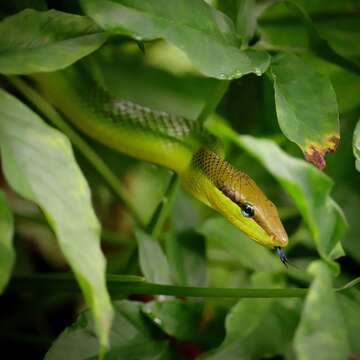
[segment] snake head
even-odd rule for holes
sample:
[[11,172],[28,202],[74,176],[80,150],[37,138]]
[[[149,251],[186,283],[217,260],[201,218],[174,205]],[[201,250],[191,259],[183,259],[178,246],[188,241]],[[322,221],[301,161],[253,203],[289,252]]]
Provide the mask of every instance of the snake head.
[[207,197],[210,204],[240,230],[258,243],[264,246],[272,249],[285,247],[288,242],[288,237],[280,219],[277,209],[256,184],[247,174],[233,169],[233,172],[227,172],[225,176],[219,179],[215,190],[208,192]]

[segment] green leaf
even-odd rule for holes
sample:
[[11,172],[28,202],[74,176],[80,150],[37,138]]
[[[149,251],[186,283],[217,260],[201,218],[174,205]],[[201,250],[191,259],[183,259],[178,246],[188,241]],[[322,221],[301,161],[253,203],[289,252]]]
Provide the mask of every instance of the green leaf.
[[231,257],[240,262],[245,267],[252,270],[257,271],[265,270],[270,271],[278,271],[282,269],[282,265],[275,256],[272,255],[270,251],[249,240],[246,236],[226,220],[222,217],[217,217],[208,220],[197,230],[206,237],[207,241],[227,251]]
[[188,341],[195,340],[198,338],[201,326],[202,310],[202,304],[188,301],[184,301],[176,299],[171,300],[157,301],[147,302],[142,309],[144,314],[162,329],[167,334],[183,341]]
[[221,79],[229,79],[238,78],[248,73],[255,73],[260,76],[269,67],[269,55],[265,52],[248,49],[243,51],[239,49],[234,26],[230,19],[201,0],[174,0],[170,2],[166,0],[154,0],[149,2],[134,0],[116,0],[110,1],[80,0],[85,13],[95,20],[101,27],[108,31],[129,35],[138,40],[148,40],[160,38],[165,39],[184,51],[195,67],[205,75]]
[[306,159],[312,162],[320,169],[325,168],[325,162],[324,157],[326,153],[335,151],[339,140],[339,132],[338,109],[336,95],[328,78],[316,72],[298,56],[288,54],[276,57],[273,61],[271,67],[271,75],[274,85],[276,109],[279,124],[282,131],[289,139],[297,144],[303,151]]
[[231,18],[232,21],[234,22],[236,31],[241,40],[241,46],[245,48],[248,44],[249,40],[254,36],[257,24],[257,17],[259,12],[256,7],[256,2],[253,0],[223,0],[216,5],[221,11]]
[[360,343],[358,337],[359,332],[360,334],[360,318],[359,303],[344,294],[337,294],[337,301],[340,305],[341,310],[344,318],[347,331],[347,335],[350,347],[351,352],[360,355]]
[[86,300],[93,312],[96,322],[96,328],[102,345],[106,345],[108,332],[111,324],[112,310],[105,282],[105,260],[100,248],[100,226],[92,208],[89,189],[87,184],[74,158],[71,147],[66,137],[56,130],[43,123],[39,117],[17,99],[0,89],[0,140],[3,168],[7,181],[17,193],[39,205],[45,214],[57,237],[60,247],[76,276]]
[[[359,75],[360,75],[360,64],[344,57],[337,52],[329,45],[328,41],[323,38],[319,33],[317,29],[305,9],[296,1],[290,0],[286,0],[286,3],[291,7],[295,9],[297,15],[302,22],[306,30],[308,39],[309,47],[312,52],[319,57],[323,59],[343,67]],[[326,27],[331,27],[331,25],[327,23]],[[354,34],[351,36],[354,37]]]
[[353,138],[353,151],[356,161],[355,160],[355,165],[356,169],[360,172],[360,120],[359,120],[355,128]]
[[302,360],[310,359],[329,360],[348,359],[350,354],[344,319],[338,302],[335,294],[332,289],[332,281],[329,269],[324,263],[318,261],[311,264],[309,270],[313,274],[314,278],[312,283],[303,308],[301,320],[296,332],[294,343],[297,359]]
[[139,252],[139,260],[141,269],[147,281],[162,284],[171,284],[170,275],[169,265],[166,257],[162,249],[157,241],[140,229],[135,229],[135,236],[138,244]]
[[[141,312],[141,303],[124,300],[114,303],[115,314],[110,337],[110,346],[105,358],[108,360],[123,359],[162,360],[169,359],[168,346],[168,342],[163,340],[156,340],[153,335],[153,329],[145,317]],[[45,360],[62,360],[65,358],[68,360],[95,360],[99,354],[99,347],[94,332],[94,325],[89,312],[83,312],[76,322],[69,327],[59,336],[45,356]]]
[[242,46],[247,46],[250,39],[254,36],[256,28],[257,22],[256,24],[257,13],[256,8],[256,4],[255,0],[237,0],[237,15],[235,25],[236,23],[236,30],[242,40]]
[[[298,319],[297,303],[286,303],[283,301],[271,299],[243,299],[236,304],[227,315],[225,324],[226,330],[226,337],[220,347],[204,355],[199,359],[215,360],[260,359],[282,354],[286,352],[295,330]],[[254,279],[254,286],[273,286],[274,281],[269,274],[263,273],[258,273]]]
[[103,32],[87,17],[69,14],[53,10],[43,12],[27,9],[15,15],[5,18],[0,24],[0,73],[7,74],[28,74],[36,72],[52,71],[64,68],[99,48],[109,36]]
[[13,246],[13,242],[14,224],[13,218],[11,210],[8,205],[4,193],[0,190],[0,294],[2,293],[8,282],[10,277],[12,268],[15,260],[15,254]]
[[[261,34],[260,48],[298,52],[309,51],[316,56],[350,71],[356,74],[360,75],[360,64],[350,58],[344,57],[357,56],[359,53],[359,37],[358,14],[359,10],[355,4],[333,1],[329,7],[328,3],[293,0],[286,0],[277,3],[276,10],[280,10],[276,16],[266,16],[260,22],[259,31]],[[307,12],[313,11],[314,23]],[[294,14],[301,21],[294,19]]]
[[278,180],[281,185],[288,193],[294,201],[311,231],[318,251],[322,258],[334,267],[334,269],[338,269],[337,265],[332,259],[332,253],[343,237],[346,229],[346,221],[341,210],[335,202],[329,195],[333,184],[330,178],[310,164],[302,160],[290,156],[271,140],[259,139],[249,136],[240,136],[228,127],[218,122],[211,122],[208,126],[212,132],[224,137],[228,139],[240,147],[259,160],[268,171]]
[[[182,286],[207,286],[207,275],[206,252],[204,238],[198,234],[190,231],[176,234],[171,232],[166,238],[166,250],[169,261],[171,264],[171,272],[176,284]],[[195,268],[197,272],[193,272]]]

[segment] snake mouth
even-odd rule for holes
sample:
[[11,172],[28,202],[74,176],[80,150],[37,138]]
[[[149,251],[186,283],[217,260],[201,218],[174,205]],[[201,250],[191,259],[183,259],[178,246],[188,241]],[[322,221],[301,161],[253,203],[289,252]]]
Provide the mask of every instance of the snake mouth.
[[274,249],[279,257],[282,263],[287,267],[288,265],[288,260],[284,252],[281,247],[277,246],[275,246]]

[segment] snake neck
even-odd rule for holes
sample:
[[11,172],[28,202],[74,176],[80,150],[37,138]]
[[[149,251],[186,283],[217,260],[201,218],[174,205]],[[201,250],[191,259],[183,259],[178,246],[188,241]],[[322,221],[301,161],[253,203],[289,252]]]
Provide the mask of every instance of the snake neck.
[[217,200],[214,195],[224,194],[231,199],[232,195],[231,193],[236,186],[236,181],[244,174],[235,169],[227,162],[223,158],[222,153],[216,152],[217,148],[203,146],[195,152],[192,158],[191,163],[183,174],[182,179],[183,187],[195,197],[209,206],[216,209],[217,205],[216,204]]
[[33,77],[49,100],[77,127],[85,133],[108,146],[131,156],[169,168],[181,175],[187,172],[192,163],[193,155],[204,145],[216,151],[220,148],[218,141],[202,129],[197,122],[178,116],[155,110],[121,99],[117,99],[82,72],[70,68],[60,72],[36,74]]

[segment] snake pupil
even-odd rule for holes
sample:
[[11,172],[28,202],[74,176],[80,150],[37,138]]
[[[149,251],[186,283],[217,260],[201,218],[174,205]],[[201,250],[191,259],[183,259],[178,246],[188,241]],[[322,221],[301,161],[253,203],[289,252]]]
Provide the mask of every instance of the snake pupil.
[[250,217],[254,216],[255,211],[253,206],[251,204],[247,203],[245,203],[245,204],[241,206],[241,211],[242,215],[246,217]]

